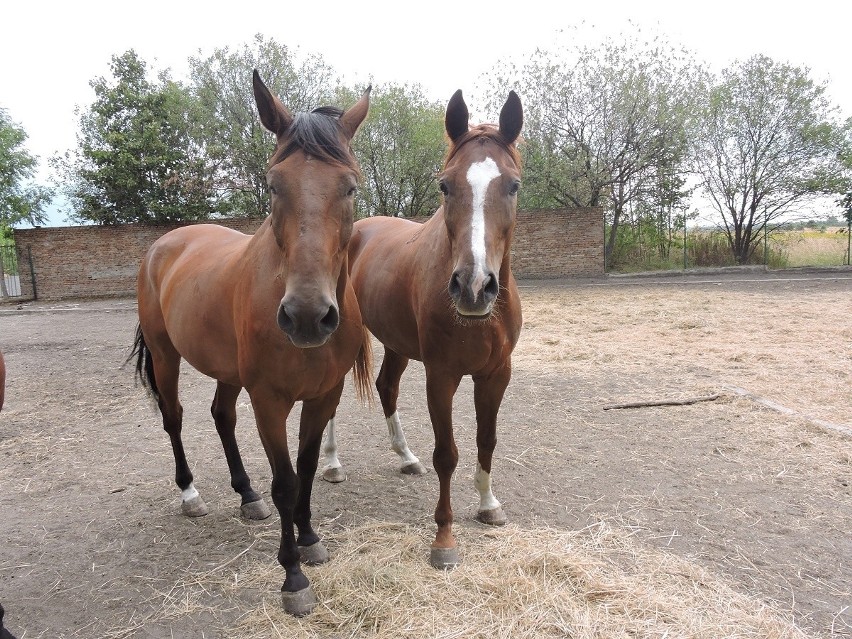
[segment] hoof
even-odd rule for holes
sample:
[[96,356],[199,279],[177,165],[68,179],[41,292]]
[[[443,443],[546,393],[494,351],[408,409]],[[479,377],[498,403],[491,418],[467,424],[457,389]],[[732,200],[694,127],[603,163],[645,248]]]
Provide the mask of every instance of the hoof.
[[422,475],[426,473],[426,469],[423,464],[418,461],[401,467],[400,472],[407,475]]
[[240,506],[241,516],[246,519],[253,520],[262,520],[267,518],[271,515],[271,511],[263,499],[243,504]]
[[282,606],[285,612],[297,617],[301,617],[310,614],[318,603],[312,589],[309,585],[308,587],[298,591],[292,592],[282,591],[281,595],[282,599]]
[[457,547],[451,548],[444,548],[432,547],[430,551],[430,564],[433,568],[446,570],[454,568],[461,563]]
[[498,506],[499,507],[489,510],[479,511],[476,516],[476,520],[484,524],[495,526],[504,526],[507,522],[507,518],[502,508]]
[[328,468],[324,470],[322,474],[322,478],[326,481],[332,483],[340,483],[346,480],[346,474],[340,466],[335,468]]
[[182,501],[181,508],[183,514],[190,517],[200,517],[208,514],[208,508],[203,500],[200,496],[196,496],[188,500]]
[[317,542],[309,546],[298,546],[301,562],[308,565],[316,565],[324,563],[329,560],[329,554],[327,550],[321,542]]

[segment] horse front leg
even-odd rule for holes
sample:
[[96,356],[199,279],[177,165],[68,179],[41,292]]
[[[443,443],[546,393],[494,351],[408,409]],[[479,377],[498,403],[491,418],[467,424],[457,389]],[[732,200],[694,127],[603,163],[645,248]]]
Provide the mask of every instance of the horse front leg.
[[297,472],[299,483],[299,489],[294,514],[294,522],[298,530],[297,543],[302,561],[309,565],[324,563],[330,556],[312,526],[310,505],[314,478],[317,471],[323,432],[327,424],[332,421],[344,387],[344,379],[327,394],[319,398],[303,402],[299,434],[299,449],[297,459]]
[[272,471],[271,497],[279,513],[281,525],[281,535],[278,556],[279,564],[285,569],[285,579],[281,589],[283,609],[294,616],[302,616],[310,613],[316,605],[317,601],[307,576],[302,572],[294,527],[294,512],[299,490],[299,481],[291,461],[287,442],[286,421],[294,402],[283,400],[274,394],[250,393],[258,431]]
[[485,524],[500,526],[505,524],[507,519],[500,503],[493,494],[491,475],[493,452],[496,446],[496,430],[497,416],[503,397],[511,376],[511,366],[508,362],[496,372],[487,377],[474,377],[474,397],[477,425],[477,437],[478,461],[474,481],[475,486],[480,496],[480,503],[476,519]]
[[439,480],[439,497],[434,516],[437,527],[436,537],[430,551],[430,563],[434,568],[445,569],[453,567],[460,563],[458,551],[452,531],[453,515],[451,504],[451,479],[458,462],[458,451],[454,438],[452,424],[452,409],[453,397],[461,380],[461,376],[435,372],[431,373],[427,367],[427,401],[435,439],[435,447],[433,453],[433,464]]
[[235,435],[236,419],[236,401],[242,389],[238,386],[232,386],[218,381],[217,388],[211,408],[211,412],[224,450],[231,477],[231,486],[241,497],[241,514],[245,519],[260,520],[270,517],[271,511],[260,495],[253,490],[250,480],[246,472]]

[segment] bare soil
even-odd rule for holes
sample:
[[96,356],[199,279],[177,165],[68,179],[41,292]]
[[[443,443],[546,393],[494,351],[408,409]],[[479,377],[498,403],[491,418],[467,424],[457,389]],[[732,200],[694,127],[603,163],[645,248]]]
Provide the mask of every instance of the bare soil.
[[[512,524],[527,529],[581,530],[603,520],[636,540],[700,565],[739,591],[784,614],[809,636],[852,638],[852,271],[715,274],[661,278],[624,278],[522,283],[525,326],[513,360],[514,374],[501,411],[494,471],[495,490]],[[236,627],[267,593],[252,583],[240,588],[205,587],[204,576],[214,572],[238,583],[245,561],[276,562],[278,515],[263,522],[243,522],[208,408],[215,384],[186,366],[182,374],[185,444],[198,488],[210,507],[210,515],[194,520],[181,516],[170,447],[155,409],[124,364],[136,324],[134,299],[0,306],[0,345],[8,366],[6,405],[0,416],[0,590],[8,627],[19,637],[237,637]],[[348,384],[338,415],[341,458],[350,478],[344,484],[315,483],[313,512],[320,533],[377,520],[431,530],[438,483],[433,471],[422,477],[400,476],[379,408],[358,405]],[[454,483],[455,520],[468,523],[476,512],[477,498],[472,484],[475,456],[472,384],[465,379],[455,401],[456,436],[461,456]],[[432,444],[421,365],[413,361],[403,379],[400,410],[410,446],[428,466]],[[270,472],[255,431],[246,394],[240,396],[238,436],[254,486],[268,496]],[[692,404],[604,410],[614,404],[707,399]]]

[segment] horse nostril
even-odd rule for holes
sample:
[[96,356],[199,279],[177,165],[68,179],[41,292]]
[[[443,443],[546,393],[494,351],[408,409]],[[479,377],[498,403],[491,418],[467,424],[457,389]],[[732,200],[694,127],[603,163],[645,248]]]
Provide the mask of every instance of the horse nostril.
[[496,298],[498,294],[499,290],[499,284],[497,279],[492,272],[488,274],[483,290],[485,297]]
[[339,311],[335,305],[331,305],[327,313],[320,321],[320,329],[326,334],[331,334],[338,328],[339,322]]
[[277,315],[277,322],[279,326],[285,333],[289,335],[293,333],[295,329],[295,323],[286,310],[284,305],[282,303],[279,307]]
[[450,280],[448,288],[450,296],[454,299],[458,299],[461,294],[461,287],[460,276],[458,272],[454,272]]

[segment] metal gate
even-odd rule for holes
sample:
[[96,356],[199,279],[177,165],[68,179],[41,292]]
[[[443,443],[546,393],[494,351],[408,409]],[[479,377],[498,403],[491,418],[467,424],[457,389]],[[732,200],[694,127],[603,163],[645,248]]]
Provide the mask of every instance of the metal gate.
[[0,298],[17,297],[21,295],[20,276],[15,245],[0,245]]

